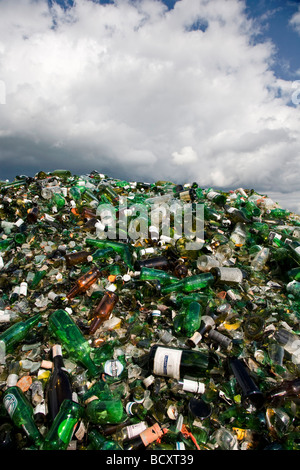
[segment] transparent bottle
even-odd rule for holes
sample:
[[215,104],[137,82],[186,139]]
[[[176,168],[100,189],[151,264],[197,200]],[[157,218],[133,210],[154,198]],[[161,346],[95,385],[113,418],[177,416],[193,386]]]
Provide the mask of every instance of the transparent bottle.
[[72,299],[77,295],[85,293],[99,278],[101,274],[97,267],[93,267],[90,269],[78,279],[72,289],[68,292],[66,296],[68,300]]

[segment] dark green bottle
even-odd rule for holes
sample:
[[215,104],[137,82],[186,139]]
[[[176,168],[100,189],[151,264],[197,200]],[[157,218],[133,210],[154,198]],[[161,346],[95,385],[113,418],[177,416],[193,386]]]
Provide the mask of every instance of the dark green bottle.
[[162,285],[167,284],[174,283],[178,282],[178,278],[160,269],[150,268],[146,267],[142,267],[141,269],[140,276],[140,280],[158,280]]
[[186,376],[195,378],[204,376],[206,371],[211,369],[218,364],[218,358],[213,352],[179,349],[171,347],[167,347],[157,344],[151,347],[148,358],[148,367],[151,373],[156,375],[165,376],[177,379],[180,379]]
[[69,399],[65,399],[61,406],[59,411],[54,420],[39,450],[66,450],[70,442],[74,432],[76,426],[78,422],[82,417],[84,412],[84,407],[80,404],[73,401]]
[[49,318],[49,327],[51,331],[59,340],[73,359],[81,364],[87,369],[90,376],[95,376],[99,372],[98,368],[94,363],[90,355],[92,351],[90,345],[76,324],[67,312],[63,309],[59,309],[53,312]]
[[132,254],[130,248],[130,246],[124,243],[106,239],[102,240],[98,239],[93,239],[87,238],[85,241],[87,245],[93,246],[94,248],[98,248],[102,249],[107,248],[112,248],[116,253],[120,255],[122,259],[129,269],[133,270],[133,265]]
[[212,274],[208,272],[208,273],[197,274],[182,279],[175,283],[175,282],[167,286],[162,287],[161,291],[162,295],[164,295],[173,292],[185,292],[187,293],[202,289],[212,285],[215,283],[215,278]]
[[112,440],[108,439],[101,435],[99,431],[96,429],[92,429],[91,431],[90,429],[88,436],[92,449],[97,450],[122,450],[122,447],[116,442]]
[[25,396],[21,389],[17,386],[12,386],[5,391],[3,400],[4,406],[8,413],[12,421],[16,427],[23,429],[30,440],[37,446],[41,445],[43,438],[36,425],[34,419],[34,412],[32,406]]
[[3,332],[0,336],[0,340],[1,350],[10,351],[14,346],[25,338],[30,330],[38,323],[41,317],[41,314],[37,314],[24,321],[19,321],[21,322],[16,323]]

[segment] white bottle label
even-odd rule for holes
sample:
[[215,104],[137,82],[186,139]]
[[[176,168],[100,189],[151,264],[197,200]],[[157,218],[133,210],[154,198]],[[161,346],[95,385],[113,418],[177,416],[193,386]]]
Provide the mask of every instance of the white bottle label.
[[182,350],[175,350],[167,348],[158,347],[155,354],[154,361],[154,365],[153,370],[154,374],[173,378],[178,379],[180,378],[180,367],[182,352]]
[[200,382],[186,379],[184,379],[183,382],[183,390],[189,392],[195,393],[196,394],[200,394],[204,393],[205,389],[205,384]]
[[13,394],[7,394],[4,399],[4,406],[6,409],[10,417],[12,417],[14,413],[17,406],[18,402],[16,398]]
[[145,430],[149,426],[147,426],[146,422],[141,422],[136,424],[128,426],[126,429],[127,431],[128,438],[131,439],[135,437]]
[[23,295],[23,296],[27,296],[27,282],[21,282],[20,286],[20,290],[19,292],[20,296]]
[[53,346],[52,351],[53,359],[56,356],[62,356],[62,349],[60,345],[57,344]]

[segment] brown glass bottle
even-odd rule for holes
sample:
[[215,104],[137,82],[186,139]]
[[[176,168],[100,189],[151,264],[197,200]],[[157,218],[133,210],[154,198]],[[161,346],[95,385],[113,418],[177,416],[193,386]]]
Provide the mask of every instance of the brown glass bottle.
[[95,283],[100,276],[101,274],[99,270],[95,267],[93,267],[77,280],[75,284],[66,296],[69,300],[75,297],[76,295],[81,294],[87,291],[91,285]]
[[39,209],[38,206],[35,206],[31,208],[27,211],[27,222],[30,224],[35,223],[37,221],[39,213]]
[[268,392],[266,397],[266,401],[271,402],[275,402],[277,403],[282,401],[286,398],[300,398],[300,378],[296,378],[298,379],[290,380],[286,380],[284,381],[279,385]]
[[91,321],[89,333],[94,334],[99,327],[100,327],[102,323],[108,319],[112,311],[119,299],[118,295],[113,292],[107,291],[102,298],[100,302],[95,309],[92,315],[92,319]]
[[66,266],[69,267],[70,267],[87,262],[88,258],[91,254],[87,251],[80,251],[76,252],[70,253],[65,254]]

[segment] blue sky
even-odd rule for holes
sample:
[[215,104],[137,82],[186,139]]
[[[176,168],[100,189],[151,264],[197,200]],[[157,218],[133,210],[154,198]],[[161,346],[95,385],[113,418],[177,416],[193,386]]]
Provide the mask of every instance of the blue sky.
[[182,183],[196,181],[203,187],[230,189],[245,187],[273,196],[283,206],[300,213],[299,169],[300,165],[300,5],[298,1],[285,0],[134,0],[96,1],[0,0],[0,179],[12,179],[19,174],[34,174],[40,170],[48,171],[63,167],[77,174],[86,173],[94,169],[118,178],[151,181],[166,179]]

